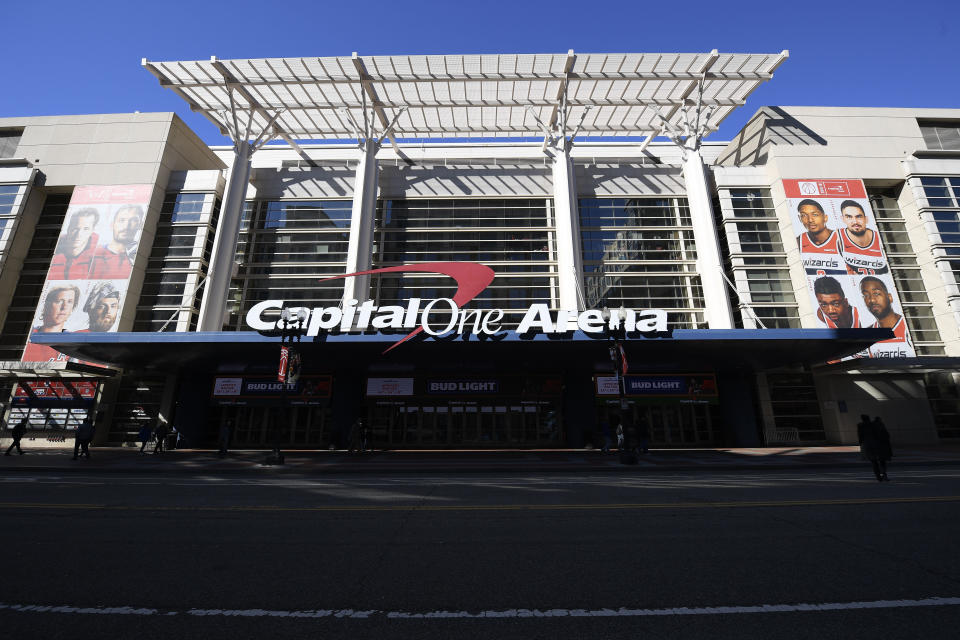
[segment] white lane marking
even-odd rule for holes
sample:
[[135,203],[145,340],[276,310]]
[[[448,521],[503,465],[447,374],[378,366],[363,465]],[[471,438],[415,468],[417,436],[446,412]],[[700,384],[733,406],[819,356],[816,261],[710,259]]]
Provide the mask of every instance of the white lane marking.
[[[738,486],[759,483],[766,485],[776,482],[801,482],[805,484],[829,484],[835,482],[859,482],[866,479],[861,469],[847,472],[821,473],[815,476],[786,473],[741,474],[715,473],[706,478],[700,473],[677,475],[659,474],[655,476],[626,477],[620,476],[509,476],[484,476],[480,478],[466,478],[455,476],[406,476],[402,478],[369,480],[359,477],[340,477],[287,479],[250,479],[196,478],[178,479],[167,476],[140,476],[134,477],[85,475],[85,480],[61,476],[0,476],[0,484],[85,484],[195,486],[232,487],[239,486],[253,486],[267,488],[357,486],[488,486],[501,484],[546,486],[645,486],[678,485],[693,483],[709,483],[711,487],[721,483],[730,483]],[[960,477],[960,471],[942,470],[937,471],[898,469],[896,480],[915,479],[949,479]]]
[[384,617],[394,619],[436,619],[519,618],[594,617],[648,617],[813,612],[852,610],[890,609],[960,605],[960,597],[930,597],[921,599],[879,600],[874,601],[733,606],[687,607],[648,609],[619,608],[615,609],[517,609],[472,611],[453,611],[441,610],[421,612],[343,609],[285,610],[250,609],[192,609],[181,611],[127,606],[113,607],[94,607],[33,605],[0,603],[0,610],[37,613],[47,613],[154,616],[159,615],[187,615],[201,617],[277,617],[304,618],[344,618],[363,619]]

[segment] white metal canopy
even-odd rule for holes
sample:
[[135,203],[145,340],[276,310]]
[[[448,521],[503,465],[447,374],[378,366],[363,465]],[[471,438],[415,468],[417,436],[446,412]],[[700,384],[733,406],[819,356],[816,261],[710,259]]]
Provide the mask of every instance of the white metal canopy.
[[786,51],[776,54],[720,54],[715,50],[708,53],[533,54],[360,56],[151,62],[144,59],[142,65],[220,129],[222,133],[237,140],[236,132],[259,131],[288,140],[358,138],[369,117],[368,131],[394,138],[517,137],[540,136],[559,125],[566,132],[578,123],[581,136],[655,136],[661,132],[664,118],[677,130],[690,129],[683,106],[702,108],[708,133],[762,84],[789,55]]

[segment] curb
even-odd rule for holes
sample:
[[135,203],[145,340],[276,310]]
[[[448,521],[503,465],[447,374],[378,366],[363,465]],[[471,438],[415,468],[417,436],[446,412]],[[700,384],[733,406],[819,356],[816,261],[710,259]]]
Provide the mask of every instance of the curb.
[[[259,471],[272,472],[278,475],[331,475],[450,474],[467,475],[477,473],[571,473],[575,474],[598,473],[622,474],[627,473],[641,474],[678,471],[701,471],[705,472],[822,469],[837,469],[870,468],[866,461],[830,462],[808,462],[755,464],[723,463],[644,465],[607,465],[601,466],[569,464],[515,465],[492,464],[469,468],[459,465],[420,467],[409,465],[351,465],[322,467],[314,466],[272,466],[249,462],[242,467],[210,468],[185,468],[179,465],[150,466],[146,465],[132,466],[56,466],[48,465],[5,467],[0,464],[0,475],[28,472],[45,473],[168,473],[186,475],[213,473],[220,475],[248,475]],[[890,468],[960,465],[960,460],[943,459],[939,460],[917,460],[891,463]]]

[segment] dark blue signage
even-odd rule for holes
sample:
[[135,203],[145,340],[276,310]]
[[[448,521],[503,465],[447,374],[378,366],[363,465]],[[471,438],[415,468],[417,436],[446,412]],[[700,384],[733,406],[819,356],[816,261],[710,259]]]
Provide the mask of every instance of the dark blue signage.
[[694,374],[695,375],[660,375],[626,376],[624,380],[625,384],[625,394],[629,396],[652,396],[669,397],[688,396],[713,397],[717,396],[717,388],[715,379],[713,375]]

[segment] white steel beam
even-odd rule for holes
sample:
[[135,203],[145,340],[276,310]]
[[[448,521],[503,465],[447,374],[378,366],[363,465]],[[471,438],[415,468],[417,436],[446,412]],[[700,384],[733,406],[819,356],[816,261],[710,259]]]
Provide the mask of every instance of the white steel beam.
[[[356,169],[345,274],[371,269],[374,234],[374,224],[378,191],[378,162],[376,156],[379,146],[372,139],[366,139],[364,143],[361,157]],[[354,300],[362,302],[369,298],[369,275],[345,278],[343,302]]]
[[[360,77],[362,87],[365,94],[369,99],[374,112],[378,119],[383,130],[389,130],[389,122],[378,97],[370,76],[363,61],[356,52],[353,52],[351,58],[353,65]],[[395,152],[400,153],[396,140],[392,132],[387,135]],[[367,112],[364,110],[365,118]]]
[[683,172],[697,255],[697,269],[700,277],[704,299],[704,314],[708,329],[732,329],[734,325],[732,306],[728,297],[717,229],[708,182],[707,170],[698,150],[688,150],[683,168]]
[[567,144],[554,146],[552,167],[554,212],[556,229],[556,242],[558,273],[558,303],[560,309],[573,310],[583,310],[578,292],[582,291],[582,254],[574,169]]
[[250,173],[252,148],[248,142],[241,140],[235,146],[235,154],[215,236],[216,240],[212,251],[200,308],[197,331],[221,331],[226,320],[226,305],[235,262],[236,250]]

